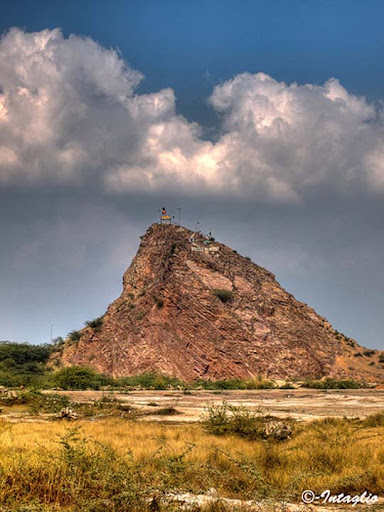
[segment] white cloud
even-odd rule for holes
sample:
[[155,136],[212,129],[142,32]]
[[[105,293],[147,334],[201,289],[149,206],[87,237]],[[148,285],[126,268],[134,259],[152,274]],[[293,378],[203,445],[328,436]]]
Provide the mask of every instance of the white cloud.
[[176,113],[174,92],[169,88],[152,94],[134,94],[143,75],[129,67],[115,51],[105,49],[90,39],[73,36],[65,39],[59,30],[46,30],[36,33],[27,33],[14,28],[0,41],[0,183],[75,183],[92,181],[112,192],[156,192],[173,189],[188,195],[226,195],[261,198],[272,201],[299,202],[313,196],[318,189],[344,194],[362,189],[384,191],[384,172],[383,157],[384,129],[380,113],[362,97],[353,96],[333,78],[322,86],[287,84],[276,81],[264,73],[253,74],[245,73],[215,87],[210,98],[211,105],[221,117],[221,132],[216,142],[202,140],[200,127]]

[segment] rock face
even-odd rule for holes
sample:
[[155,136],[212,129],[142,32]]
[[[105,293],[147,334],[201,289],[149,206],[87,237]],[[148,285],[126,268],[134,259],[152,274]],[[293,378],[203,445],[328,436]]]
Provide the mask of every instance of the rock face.
[[180,226],[153,224],[142,238],[139,249],[123,279],[122,295],[109,306],[101,326],[84,328],[78,341],[66,341],[60,359],[60,365],[86,365],[113,376],[123,376],[136,374],[151,370],[178,377],[187,381],[198,379],[249,378],[259,376],[281,379],[330,376],[358,378],[374,381],[381,380],[384,375],[378,352],[365,350],[354,341],[336,332],[327,320],[306,305],[298,301],[280,286],[273,274],[223,245]]

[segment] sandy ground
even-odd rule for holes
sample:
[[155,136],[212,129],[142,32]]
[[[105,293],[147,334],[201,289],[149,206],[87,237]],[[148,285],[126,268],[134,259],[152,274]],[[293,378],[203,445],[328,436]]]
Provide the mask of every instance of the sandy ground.
[[[328,416],[341,417],[358,417],[362,418],[375,413],[384,412],[384,390],[367,389],[357,390],[317,390],[296,389],[292,390],[239,390],[218,392],[199,390],[186,393],[182,391],[156,391],[146,390],[130,391],[126,393],[95,391],[51,391],[69,396],[73,401],[88,402],[107,396],[112,396],[147,413],[145,420],[180,422],[194,422],[199,420],[208,405],[219,405],[224,401],[232,405],[242,405],[255,411],[260,409],[263,413],[281,417],[290,417],[302,420],[309,420]],[[174,406],[181,414],[169,416],[157,415],[156,410],[168,406]]]

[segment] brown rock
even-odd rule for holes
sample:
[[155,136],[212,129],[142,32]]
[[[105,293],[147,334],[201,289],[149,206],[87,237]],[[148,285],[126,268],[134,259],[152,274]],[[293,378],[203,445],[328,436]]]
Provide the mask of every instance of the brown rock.
[[61,409],[61,410],[57,415],[58,418],[61,419],[66,419],[74,421],[78,419],[78,416],[76,412],[71,408],[69,407],[68,407]]
[[271,420],[266,422],[263,433],[265,438],[272,438],[279,441],[289,439],[292,433],[292,429],[291,425],[283,421],[275,420]]
[[[212,251],[202,235],[196,235],[193,245],[189,240],[192,234],[190,230],[172,225],[152,224],[142,238],[138,252],[123,277],[123,290],[121,296],[111,304],[105,314],[101,328],[95,329],[88,327],[82,330],[80,342],[66,341],[59,363],[65,365],[87,365],[112,376],[132,375],[151,370],[175,376],[188,381],[196,379],[251,378],[259,375],[271,378],[319,378],[324,376],[357,378],[372,381],[383,380],[384,372],[378,366],[367,365],[375,358],[352,357],[360,346],[336,332],[326,319],[285,291],[275,279],[273,274],[222,244],[215,242]],[[220,300],[220,293],[229,293],[230,300]]]

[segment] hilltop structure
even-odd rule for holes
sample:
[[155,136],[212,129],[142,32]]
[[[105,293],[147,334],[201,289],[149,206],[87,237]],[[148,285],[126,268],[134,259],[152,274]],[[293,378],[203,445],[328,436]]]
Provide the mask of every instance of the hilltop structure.
[[354,341],[335,331],[329,322],[281,287],[272,273],[210,238],[177,225],[159,223],[149,227],[130,266],[123,276],[123,293],[108,308],[101,322],[94,327],[86,327],[80,332],[78,341],[66,340],[60,359],[61,365],[86,365],[113,376],[132,375],[147,371],[161,372],[188,381],[200,378],[209,379],[264,377],[283,379],[294,378],[346,377],[376,381],[384,379],[384,372],[378,352],[365,350]]

